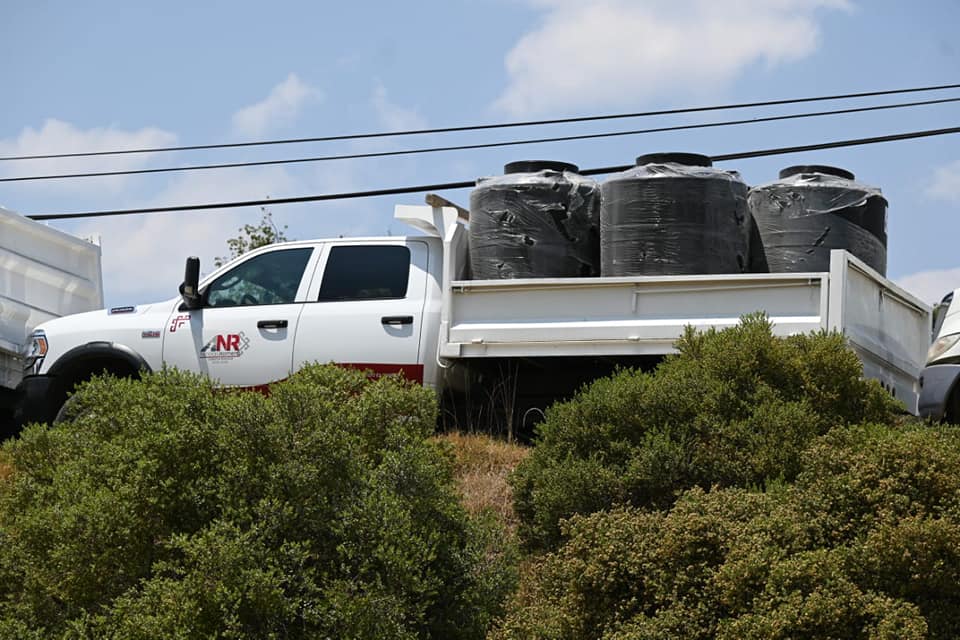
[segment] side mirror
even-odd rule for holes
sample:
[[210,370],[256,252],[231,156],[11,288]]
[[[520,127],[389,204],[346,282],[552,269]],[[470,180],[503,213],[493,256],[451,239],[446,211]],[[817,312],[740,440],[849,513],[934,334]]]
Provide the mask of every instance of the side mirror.
[[201,307],[201,297],[199,293],[199,278],[200,262],[199,258],[195,256],[191,256],[186,259],[184,282],[180,285],[179,290],[187,309],[195,309]]

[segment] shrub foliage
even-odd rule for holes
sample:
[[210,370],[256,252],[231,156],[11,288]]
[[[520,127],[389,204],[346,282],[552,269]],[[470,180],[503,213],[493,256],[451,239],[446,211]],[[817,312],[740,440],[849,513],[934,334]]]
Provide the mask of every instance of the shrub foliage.
[[564,523],[566,542],[557,551],[542,556],[526,576],[505,621],[494,638],[599,638],[625,640],[658,638],[727,639],[843,638],[860,639],[960,638],[960,428],[919,425],[901,427],[878,425],[840,427],[816,439],[802,456],[796,483],[770,486],[766,492],[738,488],[690,489],[667,511],[628,507],[572,518]]
[[761,315],[752,315],[733,328],[698,332],[689,328],[677,343],[678,355],[667,358],[652,374],[629,370],[591,384],[570,401],[553,406],[540,427],[534,452],[515,472],[513,483],[521,536],[530,549],[554,549],[561,540],[561,521],[576,514],[587,514],[618,505],[670,508],[679,491],[693,487],[756,487],[775,479],[792,480],[800,470],[800,454],[814,438],[835,426],[865,421],[888,422],[899,407],[876,382],[861,379],[862,366],[837,333],[825,333],[778,338],[772,334],[771,323]]
[[430,439],[437,414],[432,393],[389,377],[370,382],[359,372],[315,365],[272,388],[272,395],[219,392],[201,378],[170,370],[140,380],[95,379],[79,390],[72,421],[51,429],[34,425],[4,449],[14,471],[0,487],[0,637],[367,638],[481,637],[514,583],[510,554],[500,548],[502,538],[491,526],[469,518],[455,496],[449,457]]

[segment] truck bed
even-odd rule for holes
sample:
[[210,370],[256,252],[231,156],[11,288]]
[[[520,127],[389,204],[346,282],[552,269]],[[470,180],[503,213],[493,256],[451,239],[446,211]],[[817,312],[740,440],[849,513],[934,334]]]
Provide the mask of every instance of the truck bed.
[[100,308],[103,304],[100,246],[94,244],[0,208],[0,388],[13,388],[20,381],[21,367],[18,358],[27,334],[39,323],[56,317]]
[[832,251],[830,272],[685,276],[508,280],[482,281],[456,280],[449,283],[440,339],[441,358],[665,355],[674,351],[673,344],[688,324],[701,329],[735,325],[743,314],[762,311],[772,319],[777,336],[825,329],[841,331],[863,362],[865,375],[877,379],[916,413],[917,381],[924,364],[930,331],[930,307],[881,276],[845,251]]

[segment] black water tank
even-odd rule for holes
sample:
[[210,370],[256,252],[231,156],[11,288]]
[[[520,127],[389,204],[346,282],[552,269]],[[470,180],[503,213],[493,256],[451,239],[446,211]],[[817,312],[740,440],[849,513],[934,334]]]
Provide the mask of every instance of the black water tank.
[[602,275],[607,276],[706,274],[740,273],[748,270],[751,225],[746,205],[747,188],[737,172],[713,168],[709,157],[691,153],[658,153],[637,157],[637,166],[611,177],[602,184],[601,235]]
[[598,183],[578,174],[578,167],[567,163],[548,161],[523,161],[506,164],[503,176],[479,179],[470,197],[469,250],[473,279],[504,279],[511,278],[599,276],[599,219],[600,199]]
[[846,249],[881,274],[886,275],[886,220],[887,202],[879,189],[856,182],[854,174],[842,169],[820,165],[791,166],[781,171],[777,181],[751,189],[748,198],[749,209],[755,221],[759,243],[753,247],[753,271],[784,272],[828,271],[831,249]]

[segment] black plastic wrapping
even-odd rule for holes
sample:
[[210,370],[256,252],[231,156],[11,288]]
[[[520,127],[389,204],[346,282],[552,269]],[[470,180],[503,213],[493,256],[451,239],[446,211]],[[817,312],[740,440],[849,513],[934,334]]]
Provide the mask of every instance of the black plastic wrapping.
[[753,248],[752,271],[788,272],[828,271],[831,249],[846,249],[882,275],[886,275],[886,220],[887,202],[878,189],[856,182],[852,173],[840,169],[815,165],[788,168],[782,171],[780,180],[750,189],[748,204],[757,229],[757,241]]
[[607,276],[715,274],[744,272],[748,270],[751,226],[746,204],[747,187],[736,172],[713,168],[708,157],[691,154],[651,154],[637,159],[638,166],[611,177],[602,184],[601,235],[602,275]]
[[473,279],[501,279],[547,277],[600,276],[599,243],[599,223],[600,195],[597,183],[576,173],[577,166],[540,160],[507,164],[507,175],[480,179],[470,198],[469,252]]

